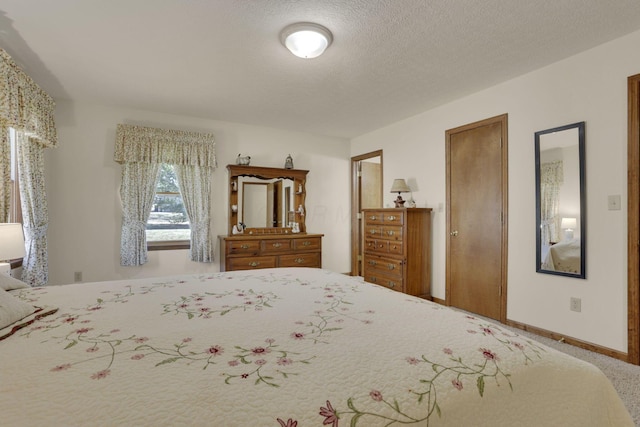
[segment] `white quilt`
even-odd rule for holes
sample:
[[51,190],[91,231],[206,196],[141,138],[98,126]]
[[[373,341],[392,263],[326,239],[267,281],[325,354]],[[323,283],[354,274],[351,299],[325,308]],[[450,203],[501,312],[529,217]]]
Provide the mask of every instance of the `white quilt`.
[[326,270],[295,268],[94,283],[16,290],[9,293],[34,305],[59,306],[58,313],[39,319],[0,342],[0,425],[14,426],[257,426],[261,427],[356,426],[361,427],[384,426],[634,426],[629,415],[607,378],[595,367],[489,323],[436,304]]

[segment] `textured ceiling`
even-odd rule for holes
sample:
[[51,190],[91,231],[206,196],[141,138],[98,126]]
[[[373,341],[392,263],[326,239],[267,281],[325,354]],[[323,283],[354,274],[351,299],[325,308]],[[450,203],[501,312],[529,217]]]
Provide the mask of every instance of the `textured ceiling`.
[[[345,137],[357,136],[522,74],[640,29],[640,0],[188,0],[0,0],[0,45],[56,100],[67,99]],[[323,56],[308,61],[293,56],[279,42],[280,29],[297,21],[312,21],[330,28],[335,40]]]

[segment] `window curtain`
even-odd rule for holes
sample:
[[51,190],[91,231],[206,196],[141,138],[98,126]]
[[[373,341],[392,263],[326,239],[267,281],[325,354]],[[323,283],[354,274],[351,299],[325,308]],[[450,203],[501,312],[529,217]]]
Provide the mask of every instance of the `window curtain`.
[[11,179],[10,175],[11,165],[10,163],[11,159],[10,140],[9,142],[8,128],[0,125],[0,223],[5,223],[9,220],[11,188]]
[[563,161],[554,161],[556,162],[544,163],[541,166],[541,228],[542,243],[547,244],[560,241],[560,234],[559,199],[560,187],[563,182]]
[[18,171],[21,182],[20,195],[22,200],[23,218],[26,246],[26,255],[23,261],[23,281],[33,286],[45,285],[48,278],[46,234],[48,220],[44,182],[43,149],[57,146],[57,134],[54,117],[55,104],[52,98],[45,92],[26,74],[21,70],[4,50],[0,48],[0,131],[3,135],[0,139],[0,183],[2,187],[0,194],[0,219],[5,221],[8,214],[8,205],[6,193],[9,189],[10,160],[7,153],[8,147],[7,128],[15,128],[18,141]]
[[210,184],[212,168],[188,165],[175,165],[175,169],[181,193],[189,220],[191,231],[190,259],[193,261],[204,262],[209,262],[213,261],[212,244],[210,233]]
[[[164,163],[176,166],[179,184],[189,219],[191,231],[191,242],[190,258],[195,261],[211,262],[213,258],[210,228],[210,182],[211,172],[216,168],[215,145],[213,134],[161,129],[133,125],[119,124],[116,132],[115,161],[123,165],[121,194],[123,213],[123,219],[121,241],[121,265],[143,265],[147,260],[146,235],[145,231],[155,188],[159,164]],[[132,164],[147,165],[155,165],[155,174],[149,169],[146,174],[134,173],[130,170]],[[145,207],[141,201],[144,197],[150,197],[148,209],[143,217]],[[133,212],[137,212],[136,217],[128,215]],[[134,228],[138,237],[132,237]]]

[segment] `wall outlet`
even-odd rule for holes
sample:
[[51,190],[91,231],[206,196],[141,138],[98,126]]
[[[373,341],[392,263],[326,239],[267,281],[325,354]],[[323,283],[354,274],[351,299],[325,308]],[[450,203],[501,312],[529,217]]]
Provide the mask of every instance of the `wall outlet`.
[[74,272],[74,283],[77,283],[82,282],[82,272],[80,271],[76,272]]
[[581,312],[581,300],[580,298],[572,297],[570,299],[570,310],[576,312]]

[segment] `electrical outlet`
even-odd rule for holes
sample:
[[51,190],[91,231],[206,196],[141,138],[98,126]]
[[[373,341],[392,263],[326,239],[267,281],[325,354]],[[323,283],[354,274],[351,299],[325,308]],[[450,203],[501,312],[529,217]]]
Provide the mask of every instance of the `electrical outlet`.
[[82,272],[80,271],[76,272],[74,272],[74,283],[77,283],[82,282]]
[[581,312],[581,300],[580,298],[572,297],[570,299],[570,310],[576,312]]

